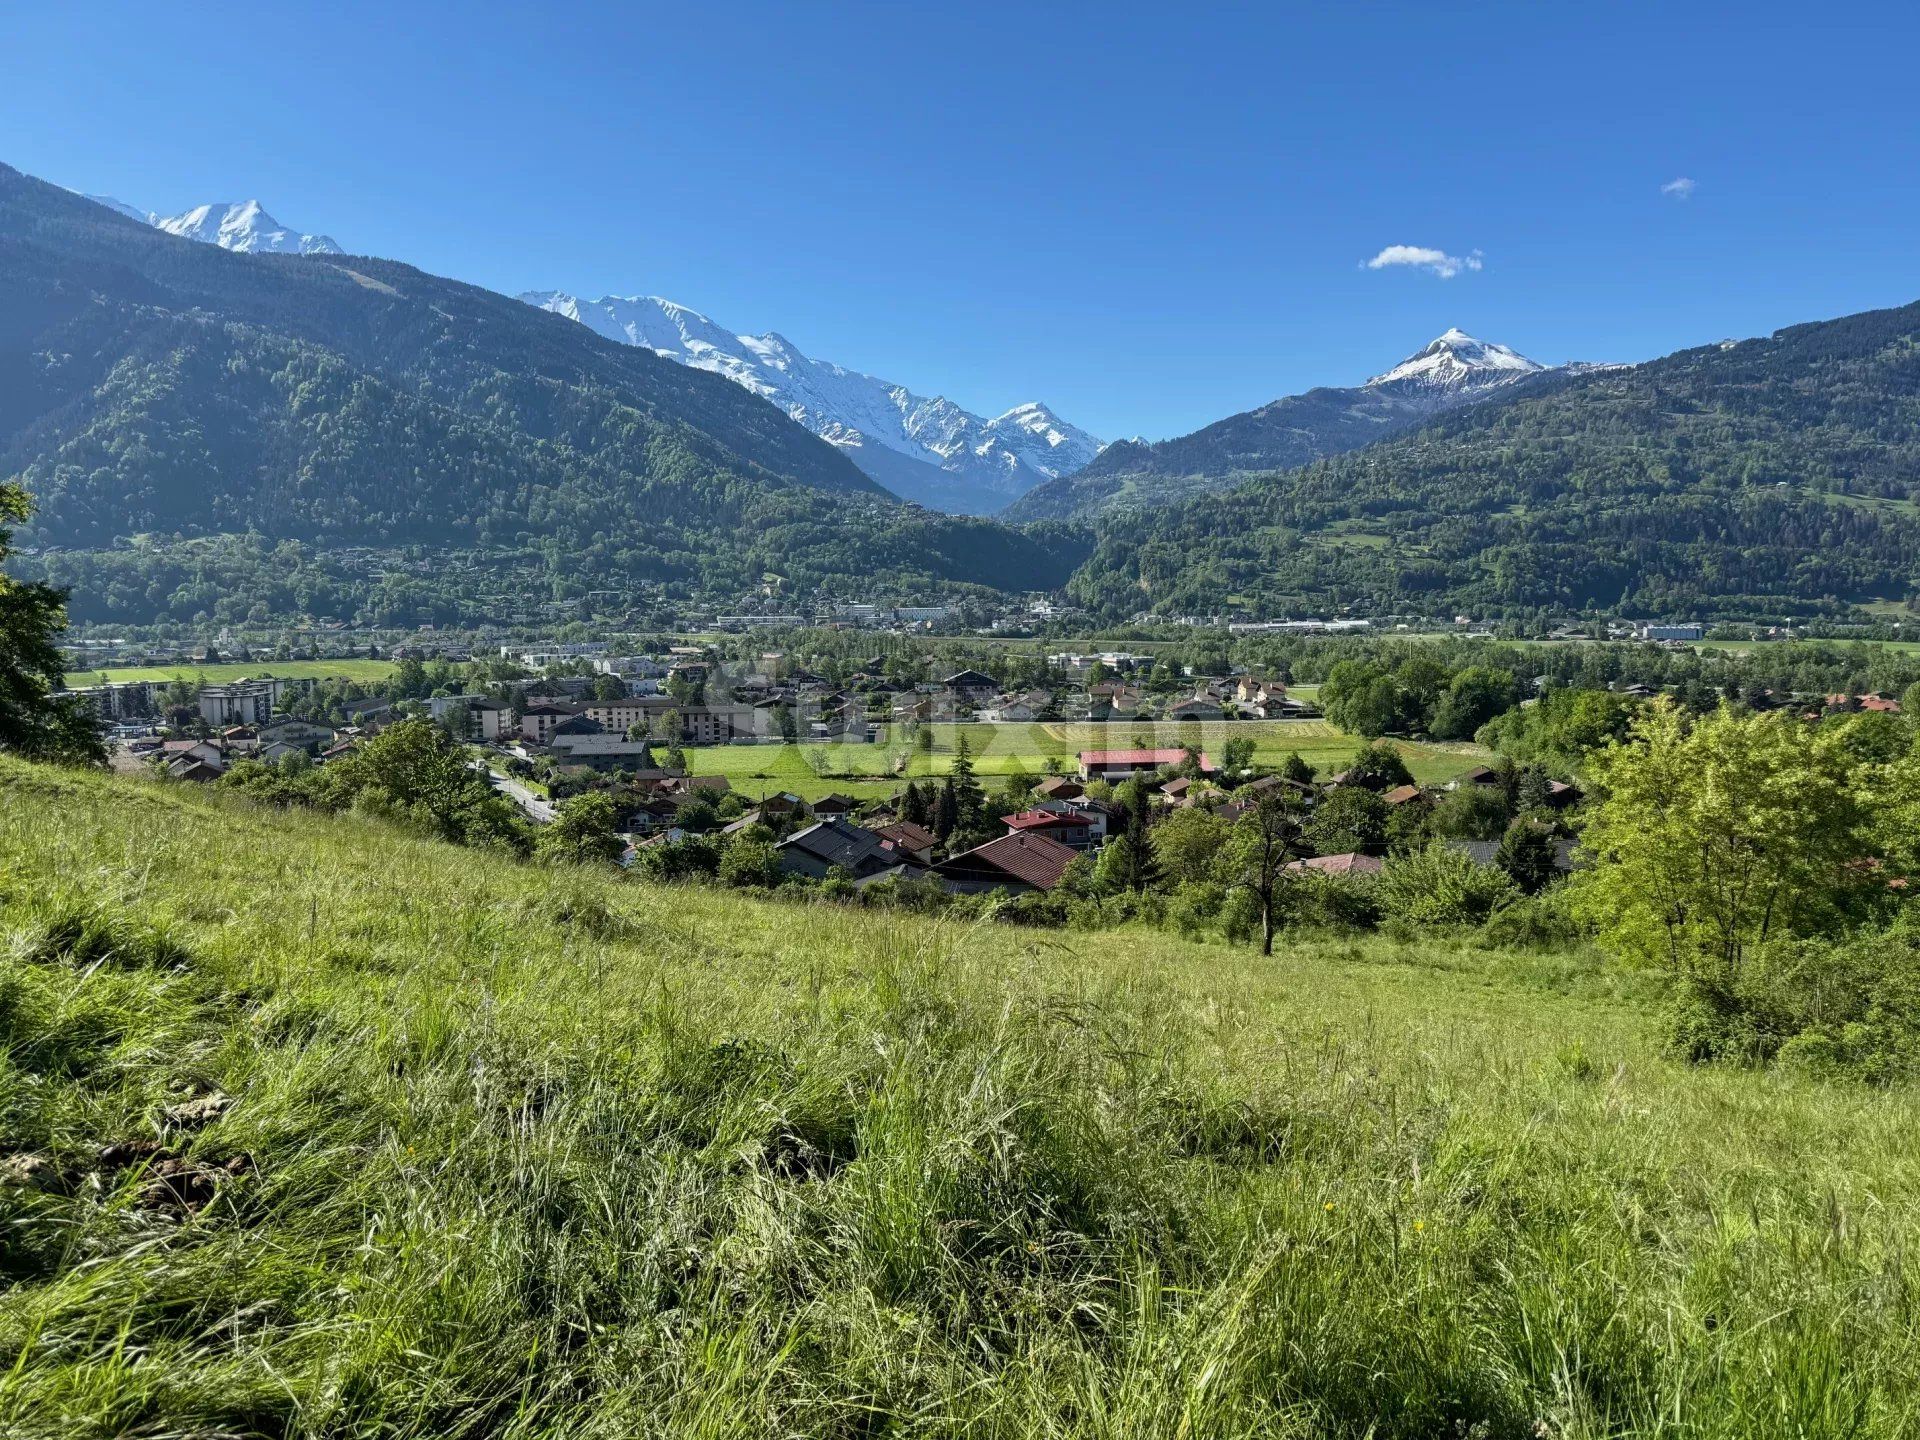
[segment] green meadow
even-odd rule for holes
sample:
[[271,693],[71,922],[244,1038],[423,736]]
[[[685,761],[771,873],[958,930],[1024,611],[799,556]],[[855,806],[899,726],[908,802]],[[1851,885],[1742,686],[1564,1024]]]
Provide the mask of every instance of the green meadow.
[[253,810],[229,795],[0,763],[0,1434],[27,1440],[111,1437],[1243,1436],[1388,1440],[1792,1436],[1893,1440],[1920,1432],[1920,1103],[1914,1094],[1675,1063],[1659,1051],[1654,981],[1588,954],[1493,953],[1465,941],[1284,935],[1275,957],[1146,932],[1035,932],[524,866],[406,836],[367,819]]
[[192,684],[215,683],[269,676],[291,679],[317,679],[340,678],[363,682],[382,681],[394,671],[394,661],[348,658],[310,661],[266,661],[243,663],[186,664],[154,667],[117,667],[71,672],[65,677],[68,687],[83,687],[109,682],[169,682],[181,678]]

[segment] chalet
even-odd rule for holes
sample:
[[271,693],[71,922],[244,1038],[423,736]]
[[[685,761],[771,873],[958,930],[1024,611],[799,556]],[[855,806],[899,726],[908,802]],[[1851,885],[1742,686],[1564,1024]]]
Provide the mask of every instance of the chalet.
[[1383,792],[1381,799],[1388,805],[1395,807],[1422,799],[1423,793],[1419,786],[1412,784],[1403,784]]
[[1043,835],[1012,833],[936,865],[933,873],[944,887],[956,893],[978,893],[988,891],[1025,893],[1049,891],[1057,886],[1077,852]]
[[938,843],[938,838],[933,832],[912,821],[897,820],[877,827],[875,832],[895,846],[898,851],[921,865],[931,864],[933,852]]
[[1206,696],[1197,695],[1178,701],[1166,710],[1166,719],[1178,721],[1199,721],[1220,720],[1225,718],[1225,710],[1217,700]]
[[[1147,748],[1141,749],[1093,750],[1079,752],[1078,758],[1082,780],[1122,781],[1140,774],[1153,774],[1161,769],[1179,766],[1186,757],[1186,751],[1179,748]],[[1203,773],[1215,773],[1215,766],[1209,757],[1202,753],[1199,765]]]
[[1248,676],[1241,676],[1234,685],[1233,698],[1241,706],[1270,704],[1285,699],[1286,687],[1276,682],[1261,680]]
[[1035,788],[1035,794],[1046,800],[1072,801],[1084,798],[1085,788],[1079,781],[1065,777],[1051,777],[1040,782]]
[[824,878],[835,871],[845,872],[850,878],[861,879],[896,867],[904,862],[905,852],[877,833],[838,818],[819,821],[786,837],[775,847],[782,870],[814,878]]
[[1068,810],[1030,810],[1000,817],[1010,835],[1043,835],[1076,852],[1086,851],[1092,844],[1092,818],[1083,812]]
[[835,793],[830,793],[811,802],[810,808],[817,817],[837,817],[849,814],[858,808],[858,802],[852,797]]

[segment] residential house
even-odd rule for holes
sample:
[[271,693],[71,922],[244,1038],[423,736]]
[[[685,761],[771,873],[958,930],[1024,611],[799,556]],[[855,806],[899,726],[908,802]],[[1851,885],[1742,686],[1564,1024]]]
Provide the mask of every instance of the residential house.
[[940,683],[942,687],[974,705],[980,705],[992,699],[999,692],[999,684],[993,677],[975,669],[966,669],[949,676]]
[[897,820],[875,828],[875,833],[894,844],[896,849],[921,865],[930,865],[938,840],[932,831],[914,822],[903,820]]
[[1000,817],[1010,834],[1043,835],[1076,852],[1083,852],[1092,847],[1092,820],[1086,813],[1072,810],[1032,810]]
[[934,866],[934,874],[945,888],[958,893],[978,893],[986,891],[1025,893],[1050,891],[1057,885],[1076,855],[1076,851],[1042,834],[1011,833]]
[[1036,784],[1035,791],[1036,795],[1047,800],[1072,801],[1081,799],[1085,794],[1085,787],[1079,781],[1066,777],[1051,777]]
[[907,853],[879,834],[840,818],[819,821],[787,836],[775,846],[782,870],[814,878],[823,878],[838,870],[856,880],[895,868],[905,862]]
[[1196,695],[1179,701],[1167,708],[1166,718],[1175,721],[1204,721],[1225,719],[1225,708],[1216,700],[1206,696]]
[[834,792],[811,801],[811,810],[816,817],[838,817],[847,815],[858,808],[858,801],[851,797]]

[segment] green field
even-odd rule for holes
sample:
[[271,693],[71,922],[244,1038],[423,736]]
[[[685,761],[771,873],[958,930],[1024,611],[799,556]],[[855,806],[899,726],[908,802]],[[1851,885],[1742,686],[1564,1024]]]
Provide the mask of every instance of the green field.
[[99,670],[70,672],[66,677],[68,687],[83,687],[108,682],[168,682],[181,677],[192,683],[222,683],[240,679],[270,676],[292,679],[314,679],[341,678],[363,682],[383,680],[394,671],[394,662],[359,658],[310,661],[272,661],[153,667],[113,667]]
[[[543,870],[407,837],[367,819],[252,810],[221,794],[0,763],[0,1084],[1,1434],[26,1440],[154,1436],[565,1436],[1370,1437],[1374,1440],[1908,1437],[1920,1432],[1919,1098],[1663,1059],[1650,978],[1615,972],[1591,955],[1497,955],[1462,942],[1284,937],[1275,958],[1143,932],[1033,932]],[[210,1123],[166,1122],[163,1110],[218,1090],[234,1103]],[[158,1139],[170,1154],[122,1164],[108,1147]]]
[[[784,788],[810,799],[834,790],[861,798],[878,798],[898,787],[900,775],[942,775],[950,769],[960,736],[967,738],[976,771],[983,777],[1001,777],[1018,772],[1041,776],[1055,763],[1059,773],[1077,773],[1077,755],[1082,749],[1134,747],[1136,740],[1152,747],[1175,747],[1195,741],[1212,754],[1228,737],[1247,736],[1256,742],[1256,764],[1272,766],[1295,751],[1325,775],[1343,768],[1361,742],[1324,720],[1216,722],[1182,726],[1157,722],[958,724],[933,724],[935,750],[926,755],[907,741],[864,744],[693,747],[685,752],[693,774],[725,774],[734,788],[750,795]],[[1418,781],[1443,782],[1490,758],[1487,751],[1474,745],[1395,741]]]

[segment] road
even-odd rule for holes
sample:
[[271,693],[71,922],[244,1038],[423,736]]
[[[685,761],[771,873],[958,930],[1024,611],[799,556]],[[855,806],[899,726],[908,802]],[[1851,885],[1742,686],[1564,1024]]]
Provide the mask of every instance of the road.
[[511,798],[532,821],[538,824],[551,823],[555,817],[555,807],[532,790],[513,778],[492,770],[478,761],[472,763],[472,768],[487,774],[493,788]]

